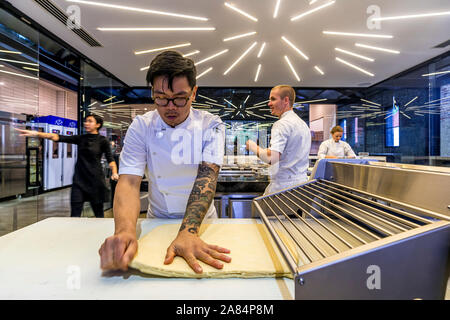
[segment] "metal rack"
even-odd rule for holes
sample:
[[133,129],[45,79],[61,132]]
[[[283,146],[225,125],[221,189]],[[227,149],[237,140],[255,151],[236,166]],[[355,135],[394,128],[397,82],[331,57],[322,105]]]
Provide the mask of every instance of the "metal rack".
[[[296,299],[346,299],[376,299],[443,298],[445,293],[445,284],[449,276],[448,259],[450,239],[450,218],[446,215],[377,194],[332,180],[340,180],[336,173],[340,170],[339,166],[350,166],[342,163],[330,163],[330,179],[313,180],[302,185],[256,199],[253,204],[284,256],[295,278],[296,284]],[[370,289],[368,269],[371,265],[381,268],[381,289]],[[363,165],[351,165],[358,178],[351,181],[369,181],[373,173]],[[379,184],[391,173],[386,171],[377,178]],[[447,179],[450,188],[450,176],[443,175],[440,179]]]

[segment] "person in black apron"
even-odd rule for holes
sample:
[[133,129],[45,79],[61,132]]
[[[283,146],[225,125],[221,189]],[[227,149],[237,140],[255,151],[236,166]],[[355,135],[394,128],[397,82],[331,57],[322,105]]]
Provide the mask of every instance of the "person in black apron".
[[103,120],[100,116],[92,114],[86,117],[84,124],[86,134],[81,135],[67,136],[50,133],[45,133],[36,131],[15,129],[21,132],[21,136],[50,139],[54,142],[76,144],[78,147],[78,156],[75,168],[71,193],[71,217],[80,217],[83,209],[84,202],[89,201],[96,218],[104,217],[103,204],[104,203],[107,189],[101,163],[101,157],[104,154],[112,171],[111,179],[115,181],[119,178],[117,171],[117,166],[112,156],[110,145],[108,139],[98,133],[103,124]]

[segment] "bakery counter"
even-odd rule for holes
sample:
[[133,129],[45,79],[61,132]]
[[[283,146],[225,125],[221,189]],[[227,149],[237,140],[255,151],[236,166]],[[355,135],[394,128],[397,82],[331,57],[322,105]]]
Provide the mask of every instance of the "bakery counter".
[[[49,218],[1,237],[0,238],[0,256],[2,260],[0,267],[0,299],[156,299],[179,300],[191,299],[196,300],[238,300],[255,299],[260,300],[277,299],[294,299],[294,281],[286,278],[266,278],[244,279],[235,278],[223,279],[196,279],[168,278],[146,275],[134,270],[102,273],[98,251],[105,238],[113,234],[114,226],[114,219],[72,218]],[[153,228],[162,224],[180,223],[180,220],[146,219],[138,219],[138,237],[142,237]],[[213,223],[261,223],[255,219],[215,219]]]

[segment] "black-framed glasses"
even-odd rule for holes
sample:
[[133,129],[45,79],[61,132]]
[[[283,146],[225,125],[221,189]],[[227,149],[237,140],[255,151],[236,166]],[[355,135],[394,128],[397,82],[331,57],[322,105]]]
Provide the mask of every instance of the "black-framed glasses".
[[191,98],[191,93],[188,97],[184,97],[168,98],[162,98],[158,97],[154,98],[154,100],[155,104],[161,107],[165,107],[168,106],[169,102],[172,101],[172,102],[176,107],[180,107],[180,108],[185,106],[190,98]]

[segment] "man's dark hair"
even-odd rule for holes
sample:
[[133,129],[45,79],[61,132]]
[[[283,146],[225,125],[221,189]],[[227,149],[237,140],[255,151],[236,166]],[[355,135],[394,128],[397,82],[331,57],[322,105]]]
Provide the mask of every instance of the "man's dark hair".
[[172,82],[175,77],[186,76],[186,77],[191,88],[194,88],[196,84],[196,74],[197,76],[196,68],[194,63],[191,59],[183,57],[180,53],[176,51],[171,50],[169,51],[165,51],[159,54],[153,59],[151,63],[146,77],[147,85],[151,84],[153,87],[153,82],[156,77],[161,76],[167,76],[169,83],[169,87],[172,91]]
[[89,117],[93,117],[98,125],[99,123],[100,125],[101,126],[97,129],[100,130],[102,128],[103,124],[103,118],[96,114],[89,114],[86,116],[86,120]]

